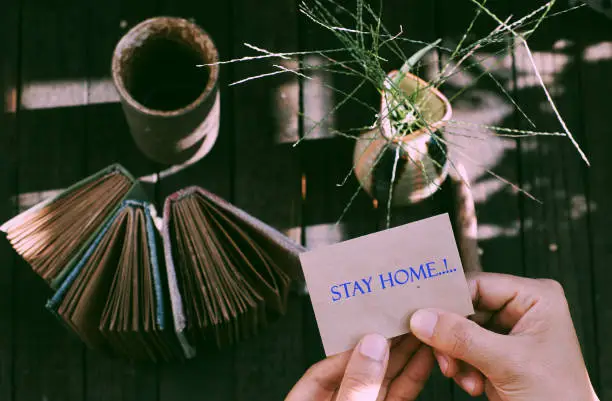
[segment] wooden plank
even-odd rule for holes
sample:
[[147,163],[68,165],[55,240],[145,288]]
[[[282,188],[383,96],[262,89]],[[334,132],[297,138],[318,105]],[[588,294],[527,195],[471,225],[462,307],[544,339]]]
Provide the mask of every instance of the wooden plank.
[[[596,328],[597,356],[591,360],[591,367],[595,364],[596,368],[592,375],[600,399],[609,399],[612,395],[612,344],[608,340],[612,334],[612,295],[607,284],[612,278],[612,274],[609,268],[610,252],[612,241],[608,233],[612,220],[609,206],[610,184],[612,180],[612,172],[610,165],[609,145],[612,145],[612,139],[608,134],[608,109],[606,105],[606,94],[612,90],[612,82],[607,78],[611,71],[612,33],[608,19],[588,9],[582,9],[579,18],[575,14],[576,22],[572,22],[576,30],[575,39],[579,43],[578,50],[582,58],[579,75],[582,106],[582,124],[588,154],[592,166],[588,171],[588,194],[586,206],[590,214],[589,224],[591,241],[593,297],[595,309],[595,320],[590,324]],[[580,262],[583,272],[588,269],[588,258]]]
[[[234,143],[235,154],[234,165],[234,201],[240,207],[300,241],[301,208],[299,154],[291,145],[298,137],[299,84],[297,78],[289,73],[284,75],[257,80],[236,87],[233,93]],[[303,372],[302,325],[301,299],[291,294],[287,313],[273,322],[259,335],[236,346],[234,379],[236,399],[252,398],[254,394],[263,399],[283,399]],[[296,10],[297,2],[293,0],[282,0],[271,2],[255,2],[248,0],[238,0],[233,3],[232,21],[237,21],[233,26],[233,57],[254,53],[243,46],[245,42],[274,51],[295,51],[298,47]],[[257,63],[245,63],[236,65],[234,76],[235,80],[274,70],[273,64],[282,64],[289,69],[296,65],[294,61],[276,59]],[[249,20],[248,24],[240,23]]]
[[[595,360],[596,355],[591,272],[585,265],[590,260],[590,247],[586,185],[584,174],[586,166],[567,138],[533,137],[521,139],[521,159],[523,175],[523,185],[545,204],[525,200],[523,211],[523,226],[525,267],[527,276],[552,278],[558,280],[564,288],[587,363],[593,373],[596,371]],[[584,144],[584,134],[581,126],[580,107],[579,64],[581,54],[576,48],[575,39],[566,37],[567,27],[576,23],[577,14],[573,13],[550,19],[530,41],[535,62],[565,121],[580,143]],[[517,88],[517,100],[529,111],[538,130],[561,131],[561,127],[550,107],[537,107],[545,103],[545,96],[538,84],[537,79],[524,47],[519,47],[516,52]],[[531,129],[524,120],[520,128]]]
[[[521,200],[513,189],[488,173],[487,168],[516,184],[520,184],[517,141],[510,138],[495,138],[490,131],[481,127],[465,128],[457,124],[451,124],[447,130],[447,139],[452,142],[451,152],[456,160],[465,166],[467,175],[472,184],[471,190],[475,200],[479,226],[479,241],[484,269],[489,271],[519,274],[523,273],[522,256],[520,204]],[[468,70],[464,68],[462,73],[454,75],[441,89],[450,98],[465,86],[471,87],[453,101],[453,120],[475,124],[513,127],[514,123],[512,105],[501,92],[493,80],[487,77],[475,80],[482,70]],[[458,5],[439,6],[436,23],[438,35],[444,38],[444,45],[453,49],[458,44],[474,15],[475,8]],[[490,67],[490,71],[502,85],[511,91],[513,83],[511,57],[490,57],[492,52],[499,49],[488,48],[475,54],[480,60],[489,57],[483,64]],[[473,38],[486,35],[495,27],[484,14],[471,32]],[[500,16],[508,13],[503,4],[498,3],[494,9]],[[444,52],[443,65],[448,61]],[[465,62],[464,67],[474,62]]]
[[[454,162],[465,166],[465,174],[470,182],[470,192],[476,203],[476,213],[478,218],[477,243],[470,245],[479,247],[475,254],[480,250],[482,270],[522,275],[523,271],[520,206],[521,202],[514,190],[486,171],[490,169],[514,183],[520,184],[518,143],[515,139],[494,137],[492,132],[482,128],[468,127],[451,123],[446,131],[446,137],[451,143],[451,152]],[[452,102],[453,110],[453,120],[475,124],[514,127],[514,115],[511,104],[503,95],[493,80],[487,77],[476,80],[482,69],[465,69],[476,60],[471,59],[464,63],[460,73],[455,75],[440,88],[450,98],[466,86],[470,88]],[[442,37],[444,46],[454,50],[474,17],[476,8],[461,3],[451,4],[438,1],[436,7],[436,35]],[[503,54],[483,61],[494,77],[511,92],[513,86],[512,58]],[[463,47],[477,38],[487,35],[496,25],[483,13],[477,22]],[[508,15],[508,2],[486,4],[500,15]],[[453,396],[456,401],[474,399],[457,386],[453,384]],[[482,61],[496,50],[489,47],[475,53],[475,57]],[[442,51],[442,63],[443,69],[448,62],[449,55],[447,51]],[[447,69],[447,74],[453,70]]]
[[[378,210],[374,210],[372,200],[362,192],[359,196],[339,226],[335,223],[358,185],[351,173],[348,183],[338,189],[337,185],[351,170],[354,144],[344,138],[318,139],[330,135],[330,130],[325,127],[315,132],[316,140],[306,141],[303,152],[303,166],[307,180],[305,212],[306,245],[314,247],[336,242],[373,232],[385,228],[386,213],[383,205],[378,205]],[[385,1],[383,21],[392,34],[399,32],[402,25],[406,36],[413,39],[431,40],[433,12],[431,3],[426,4],[413,2],[409,4]],[[392,210],[392,226],[430,216],[435,212],[449,211],[450,189],[446,189],[427,201],[415,206]],[[358,105],[350,104],[336,113],[330,127],[340,131],[371,124],[375,116]],[[451,385],[437,372],[427,386],[421,398],[426,400],[451,399]],[[320,27],[314,26],[311,31],[307,30],[301,34],[306,38],[307,49],[336,47],[336,42],[323,34]],[[310,364],[323,357],[315,322],[309,306],[311,328],[308,337],[311,351],[308,356]],[[334,77],[325,82],[347,92],[351,91],[359,81]],[[361,91],[360,98],[377,109],[380,101],[379,94]],[[387,49],[381,56],[393,61],[384,65],[387,70],[399,68],[403,62],[392,55]],[[415,51],[420,47],[401,42],[402,49],[409,54]],[[335,103],[342,99],[342,95],[335,94]],[[372,4],[373,10],[378,10],[378,4]],[[304,85],[317,85],[309,80]],[[326,115],[319,111],[316,115]],[[308,119],[308,110],[304,111]],[[304,92],[308,93],[306,86]]]
[[[377,214],[369,197],[363,192],[356,198],[343,219],[337,222],[359,184],[352,175],[344,186],[338,188],[337,184],[342,182],[353,163],[353,142],[342,138],[327,138],[329,139],[308,141],[302,145],[303,162],[302,166],[307,185],[304,209],[305,244],[311,249],[339,242],[371,233],[377,230]],[[325,358],[312,306],[309,299],[304,299],[304,346],[307,366]]]
[[[16,171],[17,167],[17,96],[19,52],[19,14],[20,0],[6,2],[3,7],[4,11],[0,17],[0,37],[5,38],[0,45],[0,53],[5,56],[0,64],[0,133],[0,195],[0,221],[5,221],[14,215],[16,211],[14,205],[13,198],[17,193]],[[6,240],[3,236],[0,240],[0,263],[3,267],[0,271],[0,336],[1,340],[0,345],[0,399],[11,400],[13,392],[13,346],[14,298],[13,280],[16,255]]]
[[[378,215],[369,196],[361,190],[351,204],[351,199],[360,186],[352,172],[355,141],[338,136],[335,131],[342,132],[372,124],[373,114],[368,115],[367,109],[350,101],[338,110],[332,109],[345,98],[341,92],[333,91],[332,87],[346,93],[352,92],[359,83],[358,79],[322,71],[313,71],[308,73],[312,79],[302,81],[302,135],[305,139],[300,146],[304,196],[303,217],[304,244],[311,249],[340,242],[376,231]],[[305,356],[305,367],[312,365],[325,357],[310,298],[304,298],[303,303],[303,345]],[[300,15],[299,24],[301,50],[309,51],[339,47],[339,41],[329,32]],[[378,101],[372,89],[358,91],[355,96],[376,106]],[[318,65],[328,61],[316,55],[309,55],[302,58],[303,64]],[[343,13],[335,12],[335,16],[344,22],[347,18]],[[338,54],[333,56],[339,61],[345,61],[347,56]],[[342,217],[346,207],[348,212]]]
[[[88,30],[87,76],[86,135],[86,172],[90,174],[110,164],[118,162],[136,176],[151,175],[157,171],[157,165],[146,158],[136,147],[130,135],[110,74],[110,66],[114,48],[120,37],[133,26],[156,12],[155,4],[147,1],[132,0],[127,2],[123,1],[92,2],[88,10],[90,26]],[[86,375],[85,382],[88,401],[113,399],[130,400],[156,400],[158,396],[158,376],[157,367],[153,364],[136,364],[120,358],[110,357],[95,351],[87,350],[85,357]],[[154,193],[154,188],[148,188],[150,193]]]
[[[342,132],[372,124],[375,116],[362,106],[350,101],[334,113],[333,108],[345,98],[342,93],[333,91],[330,86],[349,94],[360,83],[356,78],[320,71],[313,71],[306,74],[313,78],[302,81],[302,134],[305,138],[299,147],[301,154],[301,165],[304,186],[303,227],[305,245],[311,249],[339,242],[377,231],[377,215],[370,197],[361,191],[352,203],[345,216],[339,221],[359,185],[352,171],[355,141],[338,136],[333,130]],[[303,303],[304,319],[303,344],[305,359],[304,369],[325,357],[310,298],[304,298]],[[308,51],[341,47],[339,41],[329,32],[300,14],[299,19],[300,49]],[[356,96],[360,99],[365,100],[375,108],[377,102],[375,90],[359,90]],[[304,64],[319,65],[329,62],[316,54],[303,57]],[[329,8],[345,25],[351,23],[345,14]],[[334,58],[341,62],[347,60],[348,55],[334,54]],[[348,175],[348,179],[344,185],[338,187]]]
[[[385,1],[385,23],[392,34],[403,30],[403,37],[428,43],[435,41],[440,34],[436,31],[436,1],[426,2],[412,1],[407,3],[399,1]],[[392,210],[391,221],[391,227],[415,221],[438,214],[453,211],[453,189],[451,180],[447,180],[440,190],[429,198],[423,201],[413,205]],[[453,400],[452,383],[442,375],[438,367],[435,368],[420,398],[424,400]],[[414,72],[425,80],[433,79],[439,72],[438,64],[439,60],[437,52],[431,52],[423,61],[424,66]],[[399,43],[403,51],[408,57],[425,45],[407,42]],[[405,60],[399,60],[395,58],[397,65],[392,65],[387,69],[399,69]],[[381,218],[379,227],[384,228],[385,219]],[[383,214],[387,213],[383,206]]]
[[[159,401],[187,400],[200,400],[204,397],[211,400],[233,400],[234,385],[234,348],[218,350],[211,348],[198,347],[198,354],[195,359],[179,364],[160,365]],[[227,87],[232,75],[232,66],[221,66],[220,75],[221,107],[221,125],[218,139],[211,152],[195,164],[177,173],[161,179],[158,186],[158,204],[162,205],[166,196],[179,189],[192,185],[199,185],[231,201],[231,177],[233,154],[233,144],[231,91]],[[191,19],[209,33],[214,41],[222,59],[230,59],[232,50],[230,12],[231,2],[201,2],[164,0],[160,2],[160,12],[165,15],[169,15]]]
[[[21,105],[19,128],[18,170],[19,206],[24,207],[47,195],[40,192],[64,188],[84,176],[84,109],[62,106],[84,104],[87,95],[86,84],[83,78],[86,71],[85,58],[86,53],[84,4],[78,1],[54,2],[32,0],[23,2],[22,22]],[[84,400],[83,344],[66,330],[44,307],[51,293],[47,285],[20,259],[15,269],[15,308],[14,399],[19,401],[49,399]]]

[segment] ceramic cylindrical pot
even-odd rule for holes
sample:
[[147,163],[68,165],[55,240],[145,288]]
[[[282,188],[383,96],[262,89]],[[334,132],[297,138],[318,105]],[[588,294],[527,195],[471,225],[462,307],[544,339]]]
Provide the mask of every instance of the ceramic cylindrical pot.
[[[404,206],[420,202],[437,191],[448,175],[448,150],[446,144],[431,134],[441,135],[439,131],[451,117],[452,111],[450,103],[442,93],[414,75],[407,73],[399,84],[399,88],[408,96],[415,94],[415,102],[420,105],[419,109],[423,118],[428,123],[425,127],[399,138],[392,131],[386,97],[383,92],[380,113],[380,120],[376,127],[361,134],[356,144],[354,152],[354,172],[362,188],[376,200],[385,204],[388,200],[397,149],[399,148],[399,157],[395,171],[395,177],[393,184],[391,206]],[[393,70],[387,77],[391,80],[398,72]]]
[[193,163],[207,154],[215,143],[219,131],[220,105],[218,82],[219,65],[202,66],[219,62],[218,52],[212,39],[202,28],[184,18],[158,17],[141,22],[124,35],[115,48],[112,61],[112,77],[119,94],[122,106],[129,128],[138,148],[152,160],[165,164]]

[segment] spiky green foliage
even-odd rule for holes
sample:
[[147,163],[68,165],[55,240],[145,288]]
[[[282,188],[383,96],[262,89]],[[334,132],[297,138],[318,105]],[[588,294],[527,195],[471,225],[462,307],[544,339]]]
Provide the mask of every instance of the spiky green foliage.
[[[457,44],[452,48],[443,47],[440,40],[430,43],[420,41],[405,37],[401,28],[398,33],[389,32],[382,19],[382,0],[378,12],[363,0],[355,0],[355,9],[350,9],[333,0],[310,0],[300,4],[299,11],[310,21],[322,29],[331,32],[341,45],[335,48],[301,52],[277,52],[248,44],[244,46],[255,51],[256,55],[218,63],[251,62],[269,59],[298,59],[298,68],[290,69],[273,63],[274,70],[264,74],[243,78],[233,84],[243,84],[251,80],[279,74],[294,74],[307,81],[318,71],[346,76],[354,78],[353,90],[345,90],[323,83],[325,87],[337,94],[340,99],[326,116],[314,122],[310,128],[293,146],[296,146],[318,128],[332,115],[347,104],[356,103],[370,111],[375,121],[371,127],[362,127],[333,132],[340,136],[356,140],[360,131],[380,127],[384,119],[390,118],[393,139],[399,139],[417,130],[426,129],[441,152],[446,153],[446,145],[452,144],[451,135],[466,135],[465,130],[485,132],[493,136],[519,137],[542,135],[567,137],[587,164],[588,160],[562,118],[539,72],[528,44],[529,37],[539,28],[545,20],[580,7],[576,7],[551,13],[556,0],[550,0],[523,16],[500,18],[487,5],[487,0],[464,0],[467,6],[474,7],[474,14]],[[451,103],[468,91],[480,80],[484,78],[492,80],[501,93],[533,129],[523,130],[452,120],[448,122],[444,137],[430,129],[431,122],[426,120],[417,93],[408,95],[398,87],[402,76],[411,71],[418,65],[427,65],[422,57],[433,51],[438,52],[444,61],[437,76],[429,80],[429,85],[420,89],[440,88],[453,77],[463,71],[482,71],[475,79],[450,98]],[[534,73],[543,92],[560,125],[562,132],[540,132],[523,109],[491,72],[496,65],[495,59],[513,52],[518,45],[524,47]],[[382,112],[356,95],[364,86],[370,86],[386,97],[388,108]],[[386,224],[390,224],[391,202],[400,148],[394,147],[395,156],[388,197]],[[484,36],[473,35],[474,27],[483,17],[495,22],[496,27]],[[401,67],[395,79],[389,79],[384,65],[391,62],[382,55],[390,53]],[[422,45],[422,49],[411,55],[406,55],[401,44],[406,42]],[[316,55],[327,62],[311,66],[304,60],[307,55]],[[504,178],[487,169],[490,174],[530,197],[535,198]],[[357,188],[338,220],[342,219],[361,189]],[[349,22],[342,24],[337,16],[338,12]],[[460,148],[454,150],[469,158]],[[338,186],[346,185],[346,178]],[[346,177],[351,175],[352,167]],[[489,55],[480,56],[483,52]]]

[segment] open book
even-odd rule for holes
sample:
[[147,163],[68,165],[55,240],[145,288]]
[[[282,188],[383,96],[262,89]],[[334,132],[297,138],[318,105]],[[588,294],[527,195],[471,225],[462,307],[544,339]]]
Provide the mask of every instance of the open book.
[[208,341],[224,346],[256,334],[270,314],[284,314],[290,285],[302,281],[298,255],[305,249],[273,228],[202,188],[191,187],[173,194],[166,199],[161,224],[153,205],[147,201],[138,181],[119,165],[113,165],[72,186],[57,196],[41,203],[15,217],[1,226],[12,246],[55,291],[46,306],[91,348],[101,349],[136,360],[168,360],[194,357],[197,344]]

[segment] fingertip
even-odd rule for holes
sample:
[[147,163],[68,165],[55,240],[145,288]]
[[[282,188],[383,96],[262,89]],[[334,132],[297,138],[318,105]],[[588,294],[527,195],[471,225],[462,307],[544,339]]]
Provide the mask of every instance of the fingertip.
[[455,382],[465,391],[472,396],[477,396],[481,395],[484,391],[484,377],[480,373],[473,371],[464,374],[460,373],[455,376]]
[[437,353],[433,353],[438,363],[440,369],[443,374],[447,377],[449,377],[447,373],[448,371],[449,365],[449,361],[447,357],[445,355]]
[[425,341],[430,339],[433,335],[438,319],[438,312],[432,309],[422,309],[417,311],[411,316],[410,321],[410,329],[413,334],[420,339]]
[[447,355],[434,350],[434,354],[436,361],[437,361],[441,371],[444,376],[450,378],[454,377],[459,371],[459,365],[457,360]]
[[376,361],[382,362],[388,356],[389,350],[389,343],[385,337],[379,334],[369,334],[364,336],[360,342],[358,347],[359,351],[362,355]]

